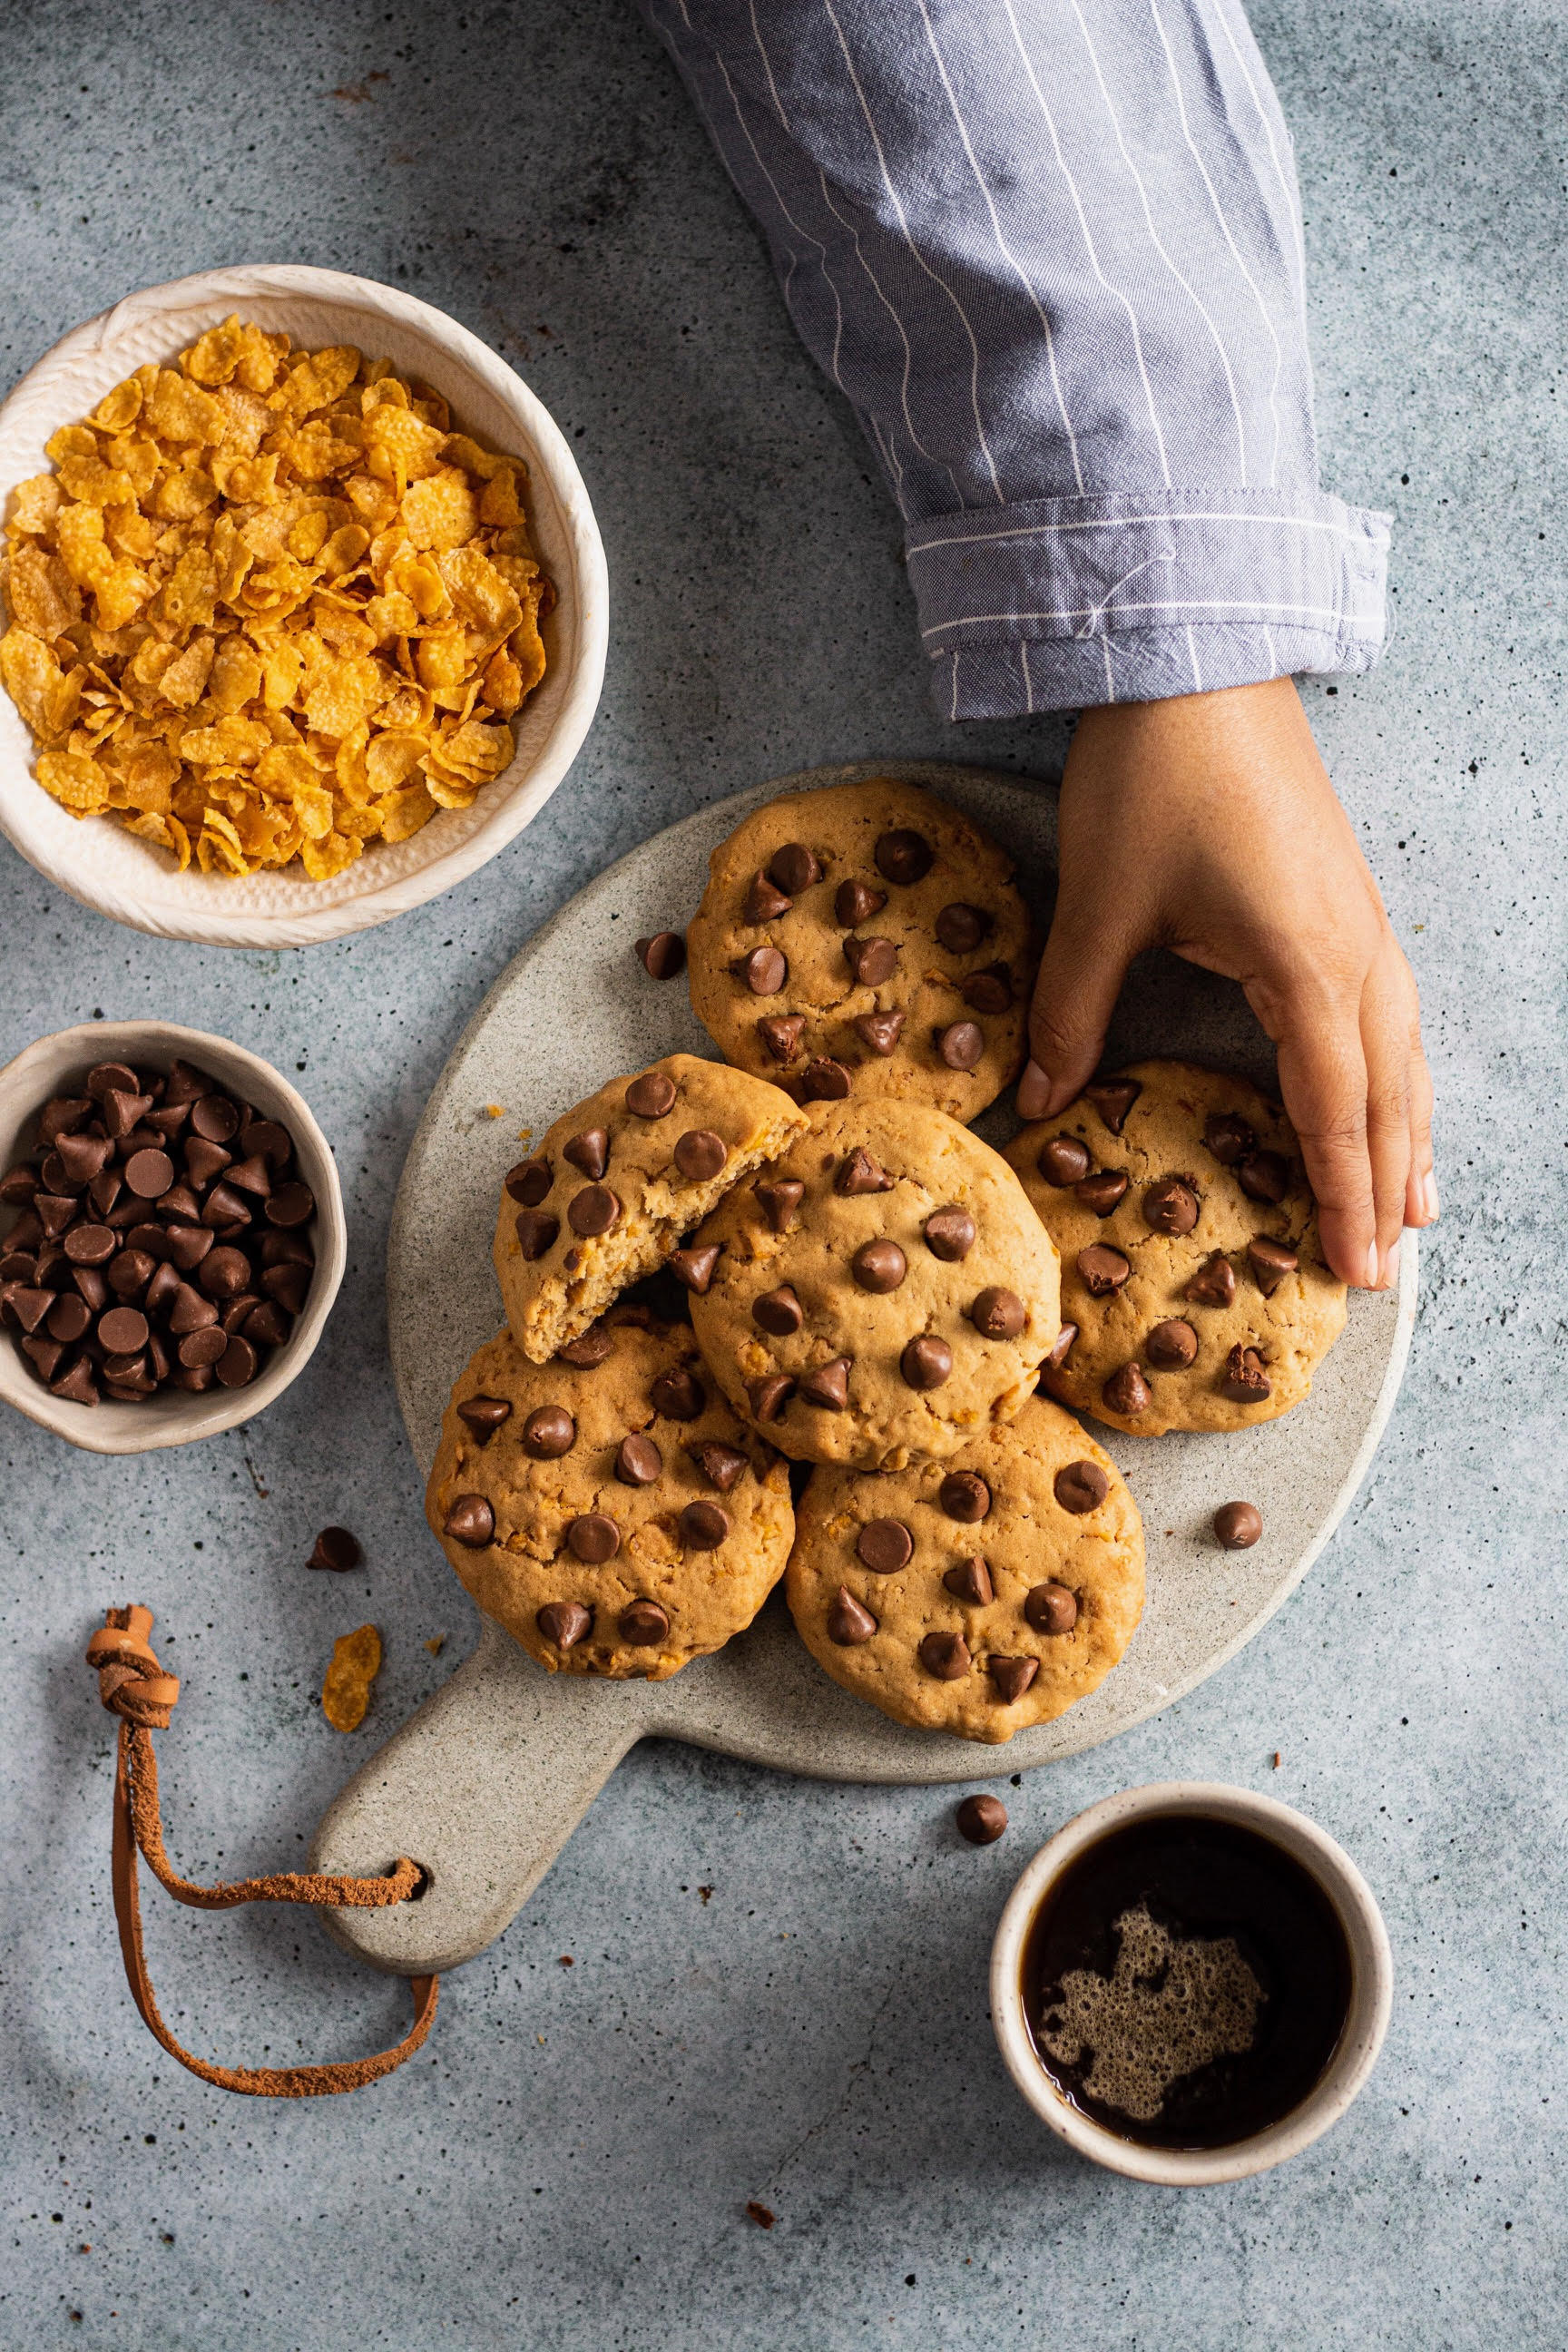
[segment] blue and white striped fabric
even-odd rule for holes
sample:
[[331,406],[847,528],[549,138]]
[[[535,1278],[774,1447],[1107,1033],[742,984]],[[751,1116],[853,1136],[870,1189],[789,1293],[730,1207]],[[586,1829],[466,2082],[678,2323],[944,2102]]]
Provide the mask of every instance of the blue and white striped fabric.
[[640,0],[672,54],[739,188],[762,222],[798,331],[860,415],[904,515],[908,562],[940,709],[960,719],[1184,694],[1289,674],[1366,668],[1382,644],[1388,520],[1319,490],[1303,299],[1303,253],[1291,146],[1267,71],[1237,0]]

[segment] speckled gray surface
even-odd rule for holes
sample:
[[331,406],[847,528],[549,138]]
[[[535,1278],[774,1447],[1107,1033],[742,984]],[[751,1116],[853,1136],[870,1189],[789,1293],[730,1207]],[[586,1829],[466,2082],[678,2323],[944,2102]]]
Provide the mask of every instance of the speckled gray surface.
[[[755,245],[662,58],[620,0],[535,12],[240,1],[229,8],[10,3],[0,97],[4,378],[126,288],[235,257],[297,257],[407,282],[503,348],[574,437],[608,544],[615,611],[606,700],[578,769],[522,839],[465,889],[359,941],[273,958],[155,944],[83,915],[0,848],[0,1053],[78,1016],[158,1012],[234,1034],[298,1079],[338,1147],[352,1227],[344,1294],[308,1375],[248,1431],[184,1454],[93,1461],[10,1416],[4,1423],[6,1859],[0,2344],[563,2347],[1561,2347],[1565,1855],[1562,1447],[1564,865],[1560,382],[1564,37],[1547,6],[1264,5],[1257,12],[1304,170],[1326,478],[1395,511],[1396,642],[1382,672],[1309,706],[1422,977],[1441,1099],[1445,1219],[1427,1252],[1412,1369],[1368,1488],[1307,1583],[1240,1659],[1160,1718],[1010,1790],[1010,1833],[983,1853],[960,1846],[940,1791],[828,1789],[665,1745],[634,1752],[510,1934],[447,1987],[432,2045],[397,2077],[350,2100],[296,2109],[225,2099],[162,2060],[129,2010],[106,1899],[110,1739],[79,1652],[106,1599],[145,1597],[186,1695],[163,1748],[170,1838],[195,1875],[268,1866],[297,1853],[353,1754],[312,1701],[333,1633],[374,1614],[389,1653],[371,1725],[385,1727],[435,1687],[475,1626],[426,1534],[384,1360],[381,1263],[393,1187],[425,1093],[484,988],[536,922],[643,834],[759,775],[890,749],[1051,772],[1061,747],[1052,727],[943,728],[924,704],[892,514],[849,422],[794,344]],[[984,1953],[1006,1887],[1028,1852],[1071,1811],[1118,1784],[1172,1774],[1238,1779],[1300,1804],[1346,1843],[1386,1907],[1399,1972],[1389,2046],[1347,2123],[1283,2173],[1201,2195],[1146,2190],[1079,2168],[1010,2093],[985,2022]],[[154,1979],[180,2031],[222,2057],[346,2054],[401,2030],[401,1996],[290,1916],[175,1915],[149,1906]],[[363,1576],[308,1577],[309,1538],[329,1518],[362,1533]]]

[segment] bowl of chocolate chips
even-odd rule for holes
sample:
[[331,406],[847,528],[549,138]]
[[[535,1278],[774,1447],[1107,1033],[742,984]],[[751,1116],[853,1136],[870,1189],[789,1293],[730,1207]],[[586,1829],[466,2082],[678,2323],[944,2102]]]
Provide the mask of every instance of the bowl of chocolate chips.
[[127,1454],[190,1443],[253,1418],[298,1375],[317,1346],[346,1261],[344,1216],[333,1157],[303,1097],[264,1061],[226,1039],[163,1023],[92,1023],[37,1041],[0,1073],[0,1399],[75,1444],[98,1453]]

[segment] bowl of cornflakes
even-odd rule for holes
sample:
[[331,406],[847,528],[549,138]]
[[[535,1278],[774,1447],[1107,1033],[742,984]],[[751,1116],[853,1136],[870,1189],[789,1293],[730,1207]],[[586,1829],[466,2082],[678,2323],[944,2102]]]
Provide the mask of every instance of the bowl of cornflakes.
[[258,264],[200,274],[133,295],[58,342],[1,405],[0,828],[34,866],[79,902],[153,934],[246,948],[309,944],[382,922],[451,887],[502,848],[536,814],[569,769],[596,709],[605,658],[608,587],[599,531],[569,444],[517,374],[463,326],[399,289],[331,270]]

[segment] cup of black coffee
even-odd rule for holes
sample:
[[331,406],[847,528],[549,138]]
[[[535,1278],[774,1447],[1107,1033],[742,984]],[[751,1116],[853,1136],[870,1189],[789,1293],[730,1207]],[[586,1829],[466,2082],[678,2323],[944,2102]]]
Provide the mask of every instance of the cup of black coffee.
[[1350,1858],[1321,1828],[1289,1808],[1245,1790],[1209,1783],[1163,1783],[1118,1793],[1075,1818],[1034,1857],[1015,1887],[995,1933],[991,1963],[991,2009],[999,2046],[1018,2090],[1045,2122],[1079,2152],[1123,2175],[1170,2186],[1232,2180],[1265,2170],[1305,2148],[1342,2116],[1371,2074],[1389,2021],[1393,1959],[1376,1901]]

